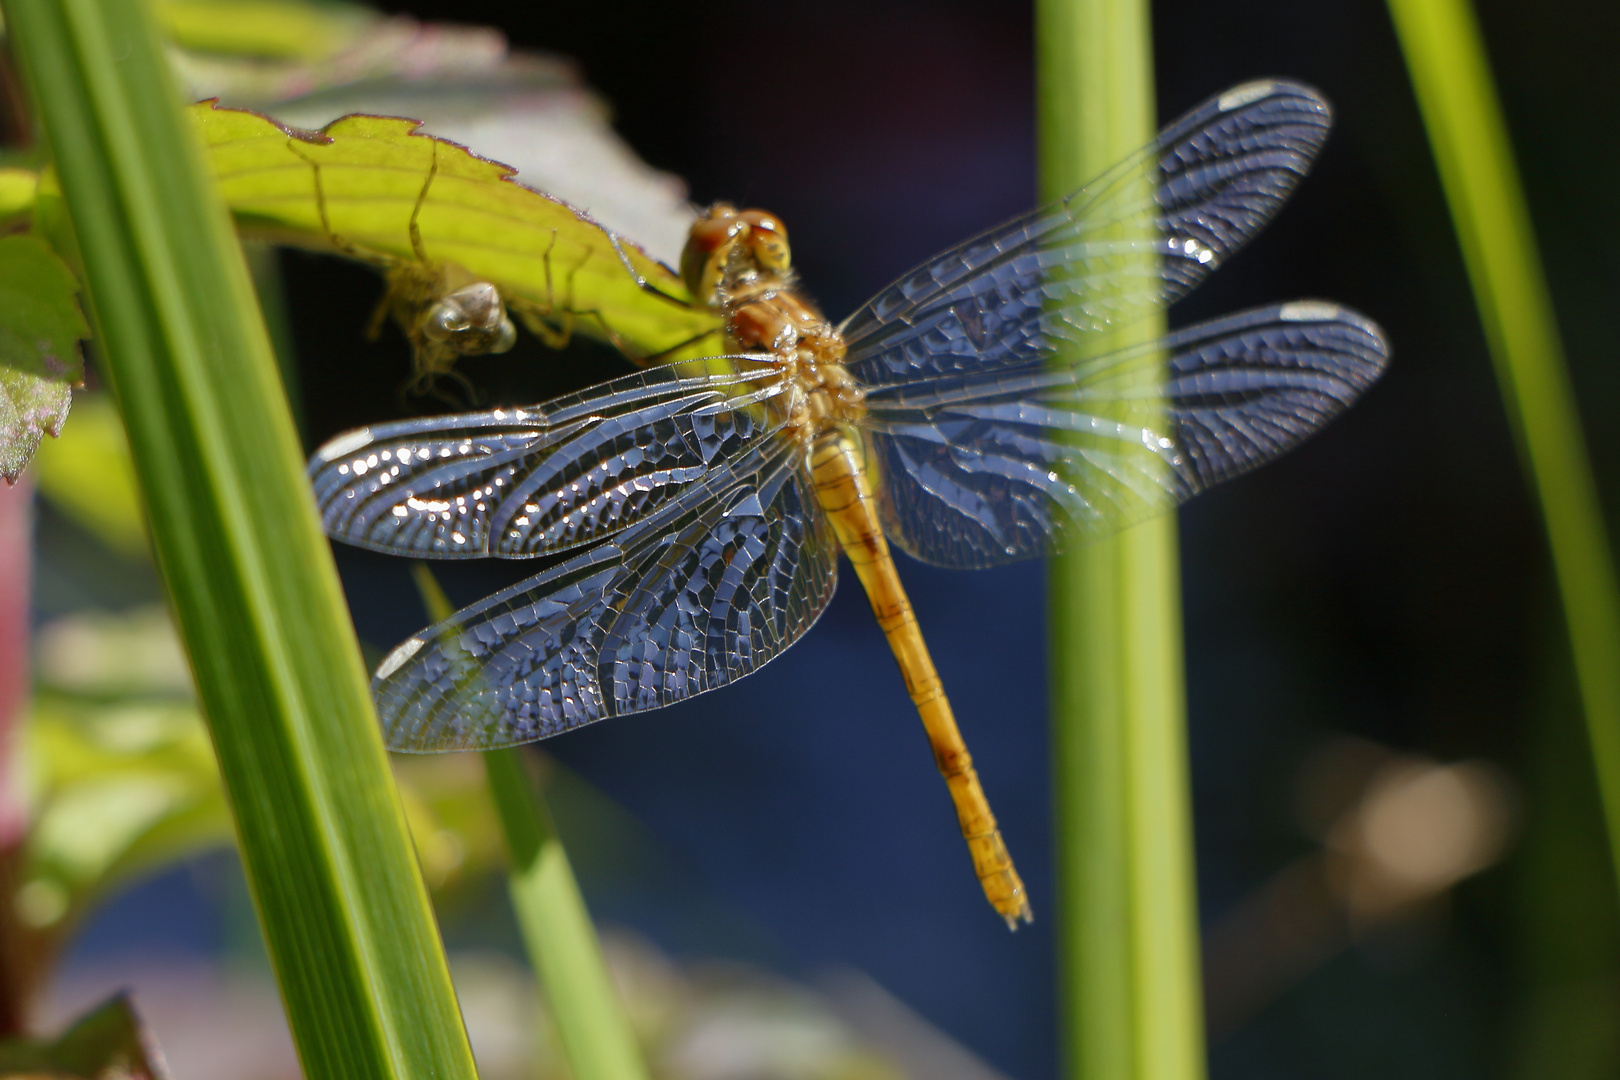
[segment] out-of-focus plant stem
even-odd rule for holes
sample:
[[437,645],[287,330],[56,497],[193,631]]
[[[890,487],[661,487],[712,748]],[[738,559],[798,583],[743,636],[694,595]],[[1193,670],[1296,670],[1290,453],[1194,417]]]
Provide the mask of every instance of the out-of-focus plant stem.
[[27,823],[22,794],[15,788],[14,758],[29,692],[30,581],[32,566],[32,517],[33,485],[27,472],[15,485],[0,485],[0,852],[14,848],[21,840]]
[[26,472],[15,485],[0,485],[0,900],[5,906],[0,912],[0,1038],[22,1035],[38,973],[36,944],[17,919],[12,902],[26,821],[22,794],[17,787],[20,772],[15,756],[29,696],[30,583],[32,567],[32,516],[33,484]]
[[[1186,757],[1176,519],[1170,514],[1052,560],[1049,577],[1050,682],[1058,879],[1059,1017],[1066,1076],[1088,1080],[1199,1080],[1204,1068],[1188,769]],[[1153,139],[1156,130],[1149,7],[1138,0],[1041,0],[1037,5],[1037,73],[1041,195],[1044,201],[1064,196]],[[1154,338],[1164,328],[1162,317],[1094,336],[1085,349],[1103,351]],[[1137,181],[1150,186],[1157,176],[1148,170]]]
[[1388,0],[1429,136],[1505,403],[1542,510],[1604,807],[1614,868],[1620,874],[1620,590],[1548,290],[1515,162],[1479,29],[1467,0]]
[[500,818],[510,857],[509,889],[529,957],[546,994],[562,1048],[578,1080],[645,1080],[646,1070],[571,866],[554,826],[546,803],[519,750],[512,748],[484,753],[490,789]]
[[[543,794],[520,749],[508,748],[483,753],[490,793],[500,820],[510,860],[509,892],[532,968],[547,997],[562,1050],[577,1080],[645,1080],[647,1072],[606,962],[593,924]],[[412,574],[430,618],[436,622],[449,618],[454,609],[425,563],[416,563]]]

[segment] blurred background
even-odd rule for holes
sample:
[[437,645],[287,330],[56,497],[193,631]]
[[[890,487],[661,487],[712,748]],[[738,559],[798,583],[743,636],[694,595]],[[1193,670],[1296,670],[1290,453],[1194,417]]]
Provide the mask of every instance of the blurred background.
[[[1337,128],[1315,171],[1265,233],[1170,314],[1176,325],[1286,298],[1331,297],[1381,322],[1395,348],[1391,372],[1355,408],[1292,456],[1198,499],[1180,513],[1199,886],[1214,1077],[1620,1077],[1620,913],[1539,520],[1519,466],[1431,158],[1385,8],[1369,0],[1165,2],[1154,5],[1160,115],[1165,121],[1235,83],[1274,74],[1317,85],[1337,107]],[[882,1013],[950,1059],[928,1075],[1056,1075],[1041,565],[963,574],[905,562],[900,568],[1034,906],[1036,924],[1011,936],[983,904],[904,688],[863,597],[850,580],[807,639],[747,681],[680,706],[587,729],[545,744],[560,766],[558,821],[598,920],[626,931],[620,966],[722,961],[810,985],[849,1030]],[[725,198],[782,215],[806,286],[835,320],[921,259],[1032,205],[1035,186],[1031,21],[1020,4],[904,1],[580,5],[416,2],[386,9],[503,28],[515,46],[566,54],[611,105],[616,130],[650,164],[685,178],[696,203]],[[1620,507],[1620,408],[1617,168],[1620,83],[1611,74],[1620,8],[1593,0],[1543,6],[1477,2],[1556,304],[1604,503]],[[410,352],[392,327],[374,344],[362,336],[381,284],[364,266],[291,251],[281,255],[308,446],[358,424],[436,408],[432,399],[401,401]],[[73,944],[57,996],[64,1004],[158,955],[200,965],[227,954],[252,969],[255,929],[234,861],[217,855],[145,882],[102,907]],[[156,581],[121,571],[42,503],[36,602],[42,621],[96,600],[127,606],[159,599]],[[532,401],[621,372],[611,351],[581,342],[559,357],[525,336],[513,354],[462,362],[487,404]],[[471,1023],[513,1006],[498,960],[518,943],[499,880],[485,877],[452,890],[440,911],[450,947],[483,958],[490,994],[462,993]],[[404,561],[338,549],[359,634],[379,655],[427,622]],[[460,563],[439,574],[453,601],[469,603],[533,567]]]

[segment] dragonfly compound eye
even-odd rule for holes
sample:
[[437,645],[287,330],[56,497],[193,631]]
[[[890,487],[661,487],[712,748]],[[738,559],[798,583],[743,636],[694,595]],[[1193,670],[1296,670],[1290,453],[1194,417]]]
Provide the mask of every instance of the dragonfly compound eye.
[[756,263],[762,270],[785,271],[791,263],[790,250],[785,228],[777,217],[761,210],[752,209],[741,212],[740,218],[749,224],[748,242]]
[[738,240],[747,236],[750,226],[730,204],[716,203],[692,227],[681,260],[682,279],[696,298],[705,303],[713,303],[717,286],[731,251]]

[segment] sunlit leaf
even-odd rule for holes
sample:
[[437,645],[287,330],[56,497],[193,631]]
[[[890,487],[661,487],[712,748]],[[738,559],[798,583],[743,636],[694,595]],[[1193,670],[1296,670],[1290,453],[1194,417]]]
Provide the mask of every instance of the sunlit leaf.
[[21,883],[15,900],[24,923],[39,929],[69,920],[120,882],[162,864],[232,842],[231,824],[207,732],[197,709],[179,641],[165,610],[155,606],[119,614],[87,612],[54,620],[36,634],[36,693],[23,735],[31,818]]
[[77,249],[77,238],[64,202],[59,177],[54,167],[48,165],[38,174],[34,188],[32,214],[32,232],[40,237],[63,259],[76,276],[82,271],[82,258]]
[[503,34],[491,28],[419,22],[405,15],[386,16],[359,5],[307,0],[159,0],[155,9],[176,46],[170,58],[191,99],[217,97],[224,105],[257,111],[310,130],[352,113],[408,117],[423,121],[423,132],[458,142],[514,167],[524,183],[581,209],[618,235],[633,238],[654,256],[674,266],[694,217],[682,179],[647,166],[612,129],[608,105],[582,83],[577,65],[566,58],[509,50]]
[[505,865],[505,854],[498,821],[488,794],[482,765],[475,755],[444,755],[436,758],[395,755],[391,761],[424,874],[431,889],[440,890],[468,881],[475,881]]
[[[690,305],[688,292],[675,273],[626,240],[616,245],[609,233],[565,204],[512,181],[509,167],[477,157],[458,145],[417,133],[415,121],[369,116],[345,117],[315,134],[288,128],[257,114],[203,104],[194,108],[220,190],[244,230],[273,240],[369,259],[386,268],[419,267],[425,277],[456,266],[473,280],[495,283],[514,312],[533,323],[602,337],[638,361],[714,352],[717,319],[711,311]],[[420,255],[412,241],[413,220],[421,238]]]
[[166,610],[158,604],[117,613],[89,611],[54,620],[40,629],[33,644],[39,683],[63,691],[102,698],[162,696],[189,698],[192,694],[191,677],[182,648]]
[[80,1018],[56,1040],[16,1039],[0,1042],[0,1078],[21,1078],[63,1080],[167,1080],[169,1073],[158,1044],[126,995],[120,993]]
[[44,692],[37,697],[26,728],[25,743],[34,806],[21,883],[14,898],[18,914],[27,925],[41,929],[70,919],[121,881],[165,863],[231,842],[231,824],[207,735],[194,703],[172,700],[99,702]]
[[343,84],[397,76],[461,75],[497,66],[507,54],[506,37],[491,27],[422,23],[406,15],[385,15],[360,5],[313,0],[158,0],[154,8],[176,48],[170,51],[171,64],[192,98],[218,95],[259,101],[284,100]]
[[301,0],[157,0],[152,10],[164,32],[181,47],[211,54],[240,54],[308,62],[330,58],[355,45],[366,32],[387,19],[359,5]]
[[606,228],[637,243],[666,264],[676,265],[695,215],[680,177],[647,166],[611,127],[609,106],[580,81],[574,64],[552,57],[517,52],[489,70],[439,72],[371,80],[327,88],[286,102],[258,97],[217,84],[206,84],[200,96],[219,96],[226,105],[250,108],[302,128],[315,128],[353,113],[409,117],[423,121],[422,132],[454,141],[518,169],[517,180],[581,209]]
[[71,388],[82,381],[83,367],[78,341],[88,336],[88,328],[77,302],[78,285],[71,272],[41,239],[30,235],[0,237],[0,475],[12,481],[33,456],[44,434],[58,435],[71,406]]
[[12,167],[2,167],[0,171],[0,229],[32,212],[35,203],[38,183],[38,174],[32,170]]
[[[35,638],[36,694],[24,736],[31,824],[17,905],[24,922],[38,930],[69,921],[129,878],[234,841],[208,734],[194,702],[189,669],[170,617],[160,605],[119,613],[87,612],[56,619],[40,629]],[[426,877],[435,889],[491,871],[502,863],[499,834],[477,759],[446,758],[401,764],[400,790]]]

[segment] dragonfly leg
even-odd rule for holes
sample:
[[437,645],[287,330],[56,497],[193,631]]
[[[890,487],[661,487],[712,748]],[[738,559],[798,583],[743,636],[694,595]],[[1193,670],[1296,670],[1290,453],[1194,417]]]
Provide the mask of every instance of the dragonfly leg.
[[[557,302],[553,277],[552,255],[557,243],[557,232],[553,228],[551,241],[542,257],[546,287],[546,301],[544,305],[514,305],[525,324],[547,347],[556,350],[564,349],[571,339],[575,314],[595,315],[595,312],[578,313],[573,310],[574,282],[577,272],[590,257],[590,252],[568,271],[566,297],[561,306]],[[618,338],[597,314],[597,319],[613,347],[622,349]]]
[[408,224],[408,233],[413,251],[419,261],[425,266],[432,266],[431,260],[427,256],[419,225],[419,216],[437,172],[437,141],[430,141],[432,155],[429,172],[417,196]]
[[638,288],[679,308],[690,310],[706,306],[690,298],[678,296],[666,292],[648,280],[637,271],[616,234],[608,230],[604,230],[624,269]]
[[819,503],[828,514],[840,542],[864,588],[902,672],[932,748],[937,767],[945,780],[984,895],[1012,929],[1032,919],[1027,893],[1001,837],[995,819],[899,578],[880,524],[859,448],[849,436],[836,432],[819,440],[812,451],[811,467]]
[[369,342],[376,342],[380,337],[382,329],[391,310],[391,302],[393,298],[392,288],[386,290],[379,298],[367,323],[364,333],[365,340]]
[[677,351],[718,332],[718,328],[703,331],[651,356],[641,355],[613,329],[600,310],[596,308],[581,309],[574,307],[575,277],[593,255],[590,251],[566,272],[563,299],[558,303],[553,277],[552,250],[557,242],[554,230],[552,242],[543,256],[546,282],[546,300],[544,304],[518,298],[507,299],[508,306],[523,322],[526,327],[549,348],[562,349],[570,342],[576,320],[585,319],[594,322],[606,342],[639,367],[655,366]]
[[722,331],[718,328],[702,330],[670,347],[650,356],[637,360],[632,359],[639,367],[651,367],[662,363],[677,352],[686,348],[708,337],[719,335]]

